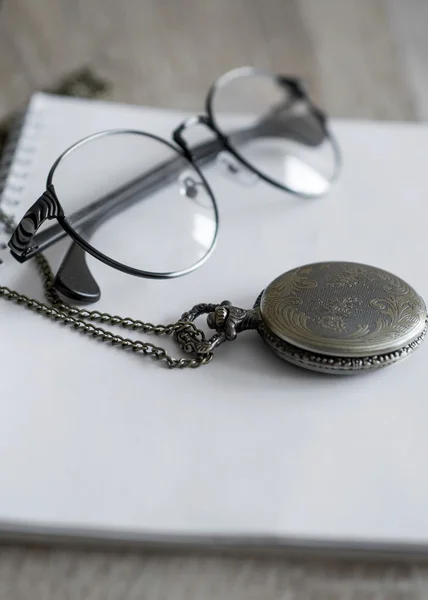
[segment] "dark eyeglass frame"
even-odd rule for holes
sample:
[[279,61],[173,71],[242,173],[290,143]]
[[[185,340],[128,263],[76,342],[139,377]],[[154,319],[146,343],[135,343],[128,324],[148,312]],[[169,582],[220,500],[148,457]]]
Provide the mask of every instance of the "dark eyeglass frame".
[[[322,137],[311,132],[310,123],[306,131],[287,130],[285,136],[310,146],[319,146],[325,139],[331,144],[335,163],[334,171],[330,179],[332,185],[337,178],[341,168],[341,155],[337,141],[329,130],[326,115],[313,103],[300,79],[281,75],[274,75],[251,66],[230,71],[217,79],[209,89],[205,105],[206,113],[188,118],[172,132],[172,142],[145,131],[118,129],[99,132],[83,138],[63,152],[54,163],[48,175],[46,190],[42,195],[27,211],[17,226],[8,244],[12,255],[21,263],[33,257],[68,235],[74,240],[62,262],[54,281],[54,286],[60,293],[77,302],[92,303],[100,298],[101,292],[86,263],[86,252],[109,266],[130,275],[153,279],[170,279],[190,273],[203,264],[211,255],[215,247],[219,228],[219,213],[214,195],[200,168],[214,160],[220,152],[225,151],[231,154],[237,161],[264,181],[291,194],[304,198],[320,198],[324,193],[311,194],[299,192],[271,178],[246,160],[235,148],[233,139],[251,139],[257,136],[256,126],[236,131],[226,136],[217,125],[213,108],[213,102],[217,91],[232,80],[244,76],[260,76],[272,79],[287,91],[289,100],[282,108],[292,108],[298,104],[303,105],[306,111],[305,118],[315,120]],[[74,228],[68,221],[52,183],[55,170],[64,158],[84,144],[99,137],[125,133],[142,135],[167,145],[175,152],[180,160],[185,159],[195,171],[209,194],[216,222],[212,244],[202,258],[186,269],[163,273],[141,270],[125,265],[100,252],[76,231],[76,214],[78,227],[89,237],[99,225],[130,205],[136,196],[132,191],[134,185],[138,186],[138,201],[142,200],[141,194],[148,186],[150,194],[164,184],[165,177],[174,172],[175,158],[163,163],[128,185],[91,203],[73,214]],[[182,135],[194,125],[204,125],[215,135],[215,139],[190,147]],[[56,219],[57,223],[38,233],[39,228],[49,219]],[[272,120],[267,124],[271,128],[279,123]],[[259,135],[265,131],[262,124]]]

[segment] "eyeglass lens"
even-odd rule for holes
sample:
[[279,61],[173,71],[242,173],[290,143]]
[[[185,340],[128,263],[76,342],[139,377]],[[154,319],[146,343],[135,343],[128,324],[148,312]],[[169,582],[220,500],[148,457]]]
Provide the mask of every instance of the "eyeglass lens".
[[291,87],[275,77],[263,74],[243,74],[230,78],[220,79],[214,90],[211,105],[212,118],[217,129],[228,138],[230,147],[253,168],[272,181],[298,194],[314,196],[323,194],[329,189],[336,167],[336,157],[332,146],[319,119],[313,114],[307,102],[295,96]]
[[216,237],[217,219],[213,197],[198,172],[186,158],[166,142],[139,132],[122,132],[116,131],[90,139],[76,147],[59,162],[53,174],[52,181],[68,222],[76,232],[99,252],[114,260],[134,269],[159,273],[168,273],[188,269],[203,258],[210,250]]

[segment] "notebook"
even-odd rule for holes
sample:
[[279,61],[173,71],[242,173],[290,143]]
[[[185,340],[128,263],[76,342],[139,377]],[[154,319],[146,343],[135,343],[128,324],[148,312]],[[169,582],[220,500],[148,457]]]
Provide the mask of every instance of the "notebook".
[[[0,529],[3,536],[91,541],[242,548],[425,553],[428,547],[427,390],[428,344],[399,365],[360,377],[331,377],[303,371],[276,358],[253,331],[243,334],[234,342],[219,347],[211,364],[196,370],[169,371],[157,363],[98,342],[0,299]],[[400,275],[428,299],[426,222],[428,218],[426,164],[428,125],[337,120],[331,124],[344,153],[344,170],[331,194],[313,202],[294,198],[262,182],[246,187],[227,177],[213,165],[205,172],[220,206],[221,225],[217,248],[205,265],[189,275],[168,282],[141,279],[120,273],[91,258],[88,262],[104,294],[96,309],[161,323],[172,322],[198,302],[232,301],[238,306],[251,307],[259,292],[277,275],[299,265],[320,260],[347,260],[373,264]],[[58,154],[80,137],[105,128],[136,128],[167,136],[185,113],[38,94],[32,98],[25,120],[3,159],[2,210],[18,217],[44,190],[47,171]],[[0,283],[41,300],[44,292],[32,262],[20,266],[4,249],[0,251]],[[46,253],[54,268],[59,265],[66,243],[61,241]],[[174,345],[166,340],[167,349],[176,353]]]

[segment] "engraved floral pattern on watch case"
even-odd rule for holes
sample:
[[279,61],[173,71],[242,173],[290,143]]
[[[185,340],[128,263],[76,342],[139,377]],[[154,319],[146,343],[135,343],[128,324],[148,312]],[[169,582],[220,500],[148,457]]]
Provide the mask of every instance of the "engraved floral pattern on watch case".
[[283,340],[304,349],[334,356],[364,356],[394,351],[415,340],[424,330],[427,317],[426,307],[421,297],[403,280],[381,269],[365,265],[341,262],[329,262],[304,266],[284,274],[271,283],[262,295],[260,306],[261,315],[265,324],[272,332]]

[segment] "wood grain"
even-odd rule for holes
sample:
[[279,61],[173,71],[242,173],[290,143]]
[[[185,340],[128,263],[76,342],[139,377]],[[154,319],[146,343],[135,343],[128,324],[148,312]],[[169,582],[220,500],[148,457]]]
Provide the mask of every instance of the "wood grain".
[[221,73],[236,66],[251,64],[286,73],[296,73],[304,77],[317,100],[334,116],[362,117],[388,119],[422,119],[428,111],[428,70],[424,69],[428,51],[428,42],[424,27],[428,17],[428,6],[421,0],[325,0],[214,0],[74,0],[4,0],[0,13],[0,119],[8,112],[25,103],[32,91],[53,85],[57,79],[72,70],[88,64],[112,83],[112,99],[145,104],[201,109],[208,85]]
[[[144,104],[201,109],[208,84],[224,71],[247,63],[305,77],[316,100],[334,116],[408,120],[428,119],[428,4],[422,0],[205,0],[7,0],[0,1],[0,118],[24,105],[34,90],[49,87],[73,70],[87,64],[112,84],[111,99]],[[303,600],[412,600],[428,598],[428,567],[412,564],[379,565],[299,562],[268,558],[262,560],[144,555],[27,548],[0,547],[0,600],[160,599]]]

